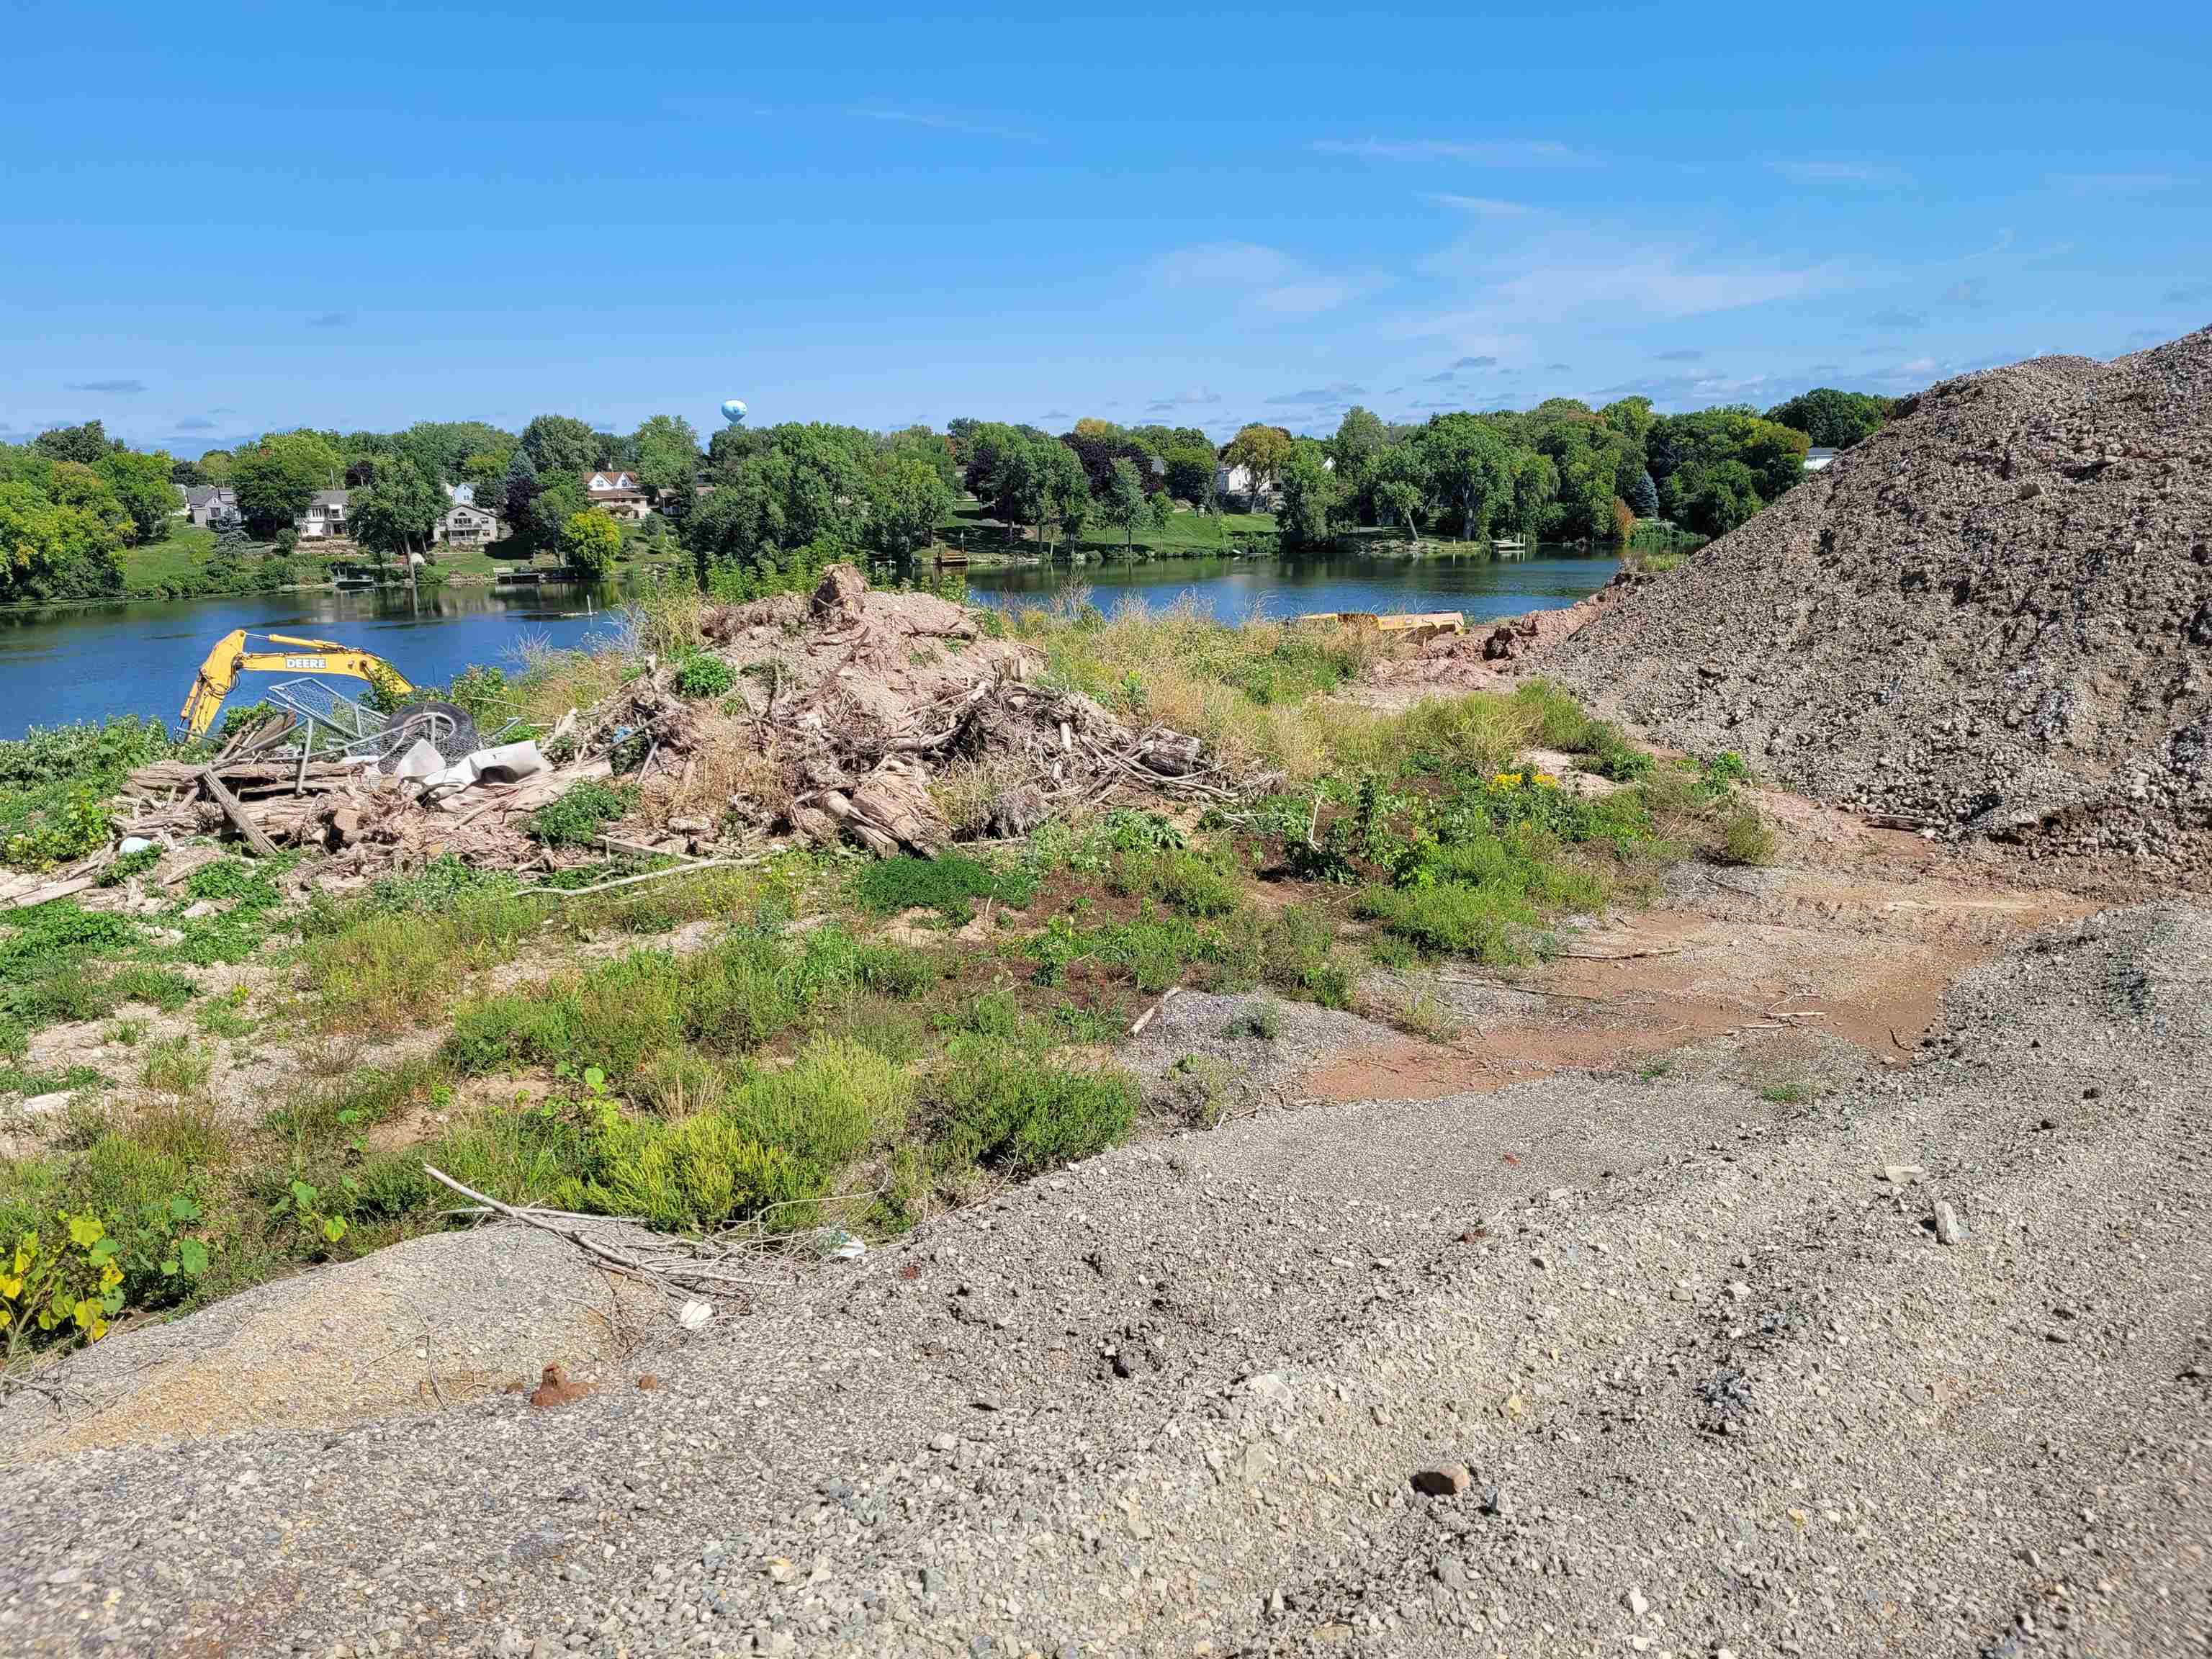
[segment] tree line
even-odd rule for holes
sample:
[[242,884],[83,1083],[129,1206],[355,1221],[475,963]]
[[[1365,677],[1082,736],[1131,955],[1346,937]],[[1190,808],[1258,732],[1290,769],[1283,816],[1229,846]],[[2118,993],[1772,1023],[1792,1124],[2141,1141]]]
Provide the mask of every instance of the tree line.
[[[687,551],[699,577],[849,554],[902,562],[929,544],[963,490],[1048,551],[1102,529],[1127,546],[1175,511],[1273,505],[1283,548],[1312,550],[1363,527],[1460,537],[1595,542],[1626,539],[1639,522],[1660,519],[1705,535],[1725,534],[1800,480],[1808,445],[1846,448],[1881,427],[1893,400],[1820,387],[1761,412],[1747,404],[1662,416],[1642,397],[1593,407],[1564,398],[1519,412],[1439,414],[1419,424],[1393,423],[1354,407],[1327,438],[1253,423],[1218,446],[1200,428],[1080,419],[1066,432],[969,418],[884,433],[823,422],[718,429],[707,445],[682,417],[657,414],[623,434],[563,415],[539,415],[517,433],[480,422],[422,422],[398,432],[288,430],[188,460],[132,450],[92,422],[0,448],[0,598],[88,598],[121,591],[121,551],[167,536],[177,503],[172,484],[223,484],[234,490],[244,535],[289,552],[295,527],[319,489],[349,489],[349,534],[379,556],[428,555],[453,484],[472,485],[475,502],[501,517],[515,557],[548,555],[594,575],[636,544]],[[617,525],[589,499],[587,477],[609,467],[629,471],[657,511],[646,526]],[[1217,499],[1223,467],[1245,485],[1237,500]]]

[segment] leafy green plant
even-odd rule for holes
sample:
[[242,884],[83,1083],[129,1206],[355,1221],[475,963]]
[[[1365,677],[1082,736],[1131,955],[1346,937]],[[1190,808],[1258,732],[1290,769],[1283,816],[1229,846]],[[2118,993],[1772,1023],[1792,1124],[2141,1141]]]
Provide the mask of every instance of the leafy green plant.
[[121,1249],[96,1214],[63,1212],[57,1217],[63,1236],[49,1245],[36,1231],[21,1233],[0,1276],[0,1334],[4,1335],[7,1368],[12,1370],[40,1340],[58,1332],[89,1342],[100,1340],[124,1306],[123,1271],[115,1261]]
[[146,872],[159,866],[166,850],[159,845],[149,845],[118,856],[100,874],[94,884],[103,887],[119,886],[131,878]]
[[635,800],[634,789],[588,780],[573,784],[554,800],[537,809],[530,821],[530,834],[548,845],[587,845],[601,835],[607,824],[618,820],[630,810]]
[[325,1209],[323,1192],[316,1186],[301,1179],[292,1180],[271,1212],[272,1219],[280,1219],[289,1213],[300,1231],[312,1240],[319,1239],[325,1244],[337,1243],[345,1237],[349,1225],[343,1215]]
[[1723,800],[1731,796],[1737,787],[1747,782],[1750,777],[1750,768],[1740,754],[1729,750],[1698,761],[1698,793],[1708,801]]
[[111,819],[100,793],[89,786],[79,786],[39,825],[9,837],[4,847],[4,862],[21,869],[42,869],[81,858],[106,845],[111,830]]
[[727,693],[735,684],[735,671],[723,659],[705,652],[686,658],[677,669],[672,683],[678,694],[689,697],[718,697]]
[[1747,866],[1765,866],[1772,864],[1778,855],[1779,843],[1776,830],[1755,808],[1746,805],[1731,812],[1722,826],[1716,854],[1725,863]]

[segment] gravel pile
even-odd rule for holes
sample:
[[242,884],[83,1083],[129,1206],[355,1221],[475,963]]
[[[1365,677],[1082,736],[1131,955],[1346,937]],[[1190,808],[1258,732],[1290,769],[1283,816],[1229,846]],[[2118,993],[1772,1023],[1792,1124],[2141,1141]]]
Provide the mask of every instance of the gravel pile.
[[2212,1139],[2201,1105],[2212,1078],[2212,916],[2172,905],[2112,913],[2027,942],[1963,981],[1922,1064],[1903,1078],[1861,1073],[1817,1103],[1781,1106],[1718,1079],[1571,1076],[1428,1103],[1316,1108],[1118,1151],[820,1276],[653,1358],[653,1391],[615,1371],[575,1403],[542,1412],[506,1395],[340,1432],[255,1431],[185,1447],[99,1449],[18,1465],[0,1502],[0,1651],[13,1653],[943,1654],[1214,1653],[2160,1654],[2201,1650],[2212,1622],[2208,1562]]
[[1804,793],[2022,843],[2094,872],[2160,871],[2201,886],[2212,860],[2212,330],[2106,363],[2067,357],[2037,360],[1941,383],[1918,397],[1908,412],[1662,581],[1641,585],[1549,653],[1543,671],[1686,749],[1740,750]]

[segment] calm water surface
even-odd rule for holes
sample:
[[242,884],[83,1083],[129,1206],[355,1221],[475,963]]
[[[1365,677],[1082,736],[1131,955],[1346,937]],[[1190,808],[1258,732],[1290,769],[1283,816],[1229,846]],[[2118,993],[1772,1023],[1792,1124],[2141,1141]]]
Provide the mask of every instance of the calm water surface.
[[[416,611],[402,592],[315,592],[0,612],[0,737],[19,737],[26,729],[128,713],[175,720],[196,668],[214,641],[234,629],[299,634],[359,645],[386,658],[416,684],[442,683],[471,665],[512,667],[526,641],[568,647],[608,634],[619,589],[457,587],[423,594]],[[1044,604],[1076,591],[1109,611],[1133,600],[1161,606],[1185,599],[1225,622],[1314,611],[1463,611],[1472,621],[1567,605],[1607,582],[1619,566],[1613,557],[1542,548],[1530,558],[1179,559],[1144,563],[981,569],[970,573],[969,596],[981,604]],[[251,702],[260,675],[244,677],[234,697]]]
[[1569,605],[1609,581],[1620,567],[1616,558],[1547,547],[1525,558],[1437,557],[1412,560],[1352,556],[1325,559],[1181,559],[1146,563],[974,569],[968,577],[970,598],[989,604],[1048,604],[1059,596],[1087,587],[1089,600],[1109,613],[1133,599],[1157,608],[1188,599],[1217,619],[1235,623],[1254,615],[1275,617],[1309,612],[1462,611],[1470,622]]
[[[619,592],[547,587],[541,589],[449,588],[421,595],[419,611],[410,611],[406,592],[301,592],[81,607],[41,611],[0,611],[0,737],[18,737],[27,729],[129,713],[175,721],[198,665],[215,641],[234,629],[295,634],[359,646],[388,659],[414,684],[441,683],[473,664],[511,667],[526,640],[571,647],[610,627],[607,604],[621,602]],[[281,676],[242,675],[233,701],[252,702],[256,687]]]

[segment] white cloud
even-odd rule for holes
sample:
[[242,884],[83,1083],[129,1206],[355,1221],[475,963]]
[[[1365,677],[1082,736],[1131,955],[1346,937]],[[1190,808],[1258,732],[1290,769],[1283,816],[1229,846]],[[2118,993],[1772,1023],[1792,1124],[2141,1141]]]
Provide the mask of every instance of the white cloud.
[[1241,303],[1275,316],[1307,316],[1334,309],[1380,284],[1380,278],[1322,272],[1278,249],[1246,242],[1223,241],[1188,246],[1169,252],[1153,264],[1153,276],[1162,286],[1180,290],[1208,290],[1234,297]]
[[1316,153],[1353,156],[1372,160],[1392,161],[1431,159],[1468,161],[1496,165],[1533,162],[1558,163],[1591,160],[1588,153],[1565,143],[1553,140],[1455,141],[1429,139],[1391,141],[1370,138],[1360,140],[1316,140],[1309,147]]
[[1525,216],[1535,210],[1528,204],[1509,200],[1446,192],[1431,193],[1430,199],[1476,216],[1500,217]]

